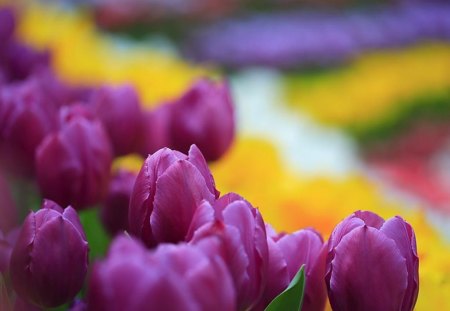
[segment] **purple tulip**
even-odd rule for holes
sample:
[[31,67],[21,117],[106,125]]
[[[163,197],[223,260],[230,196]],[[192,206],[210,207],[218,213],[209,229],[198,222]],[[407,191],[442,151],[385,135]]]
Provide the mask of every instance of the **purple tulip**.
[[131,85],[124,85],[115,87],[109,86],[104,86],[93,92],[90,101],[96,114],[103,123],[112,143],[115,155],[123,155],[135,152],[137,149],[138,138],[141,126],[143,112],[142,112],[137,92]]
[[329,239],[327,260],[326,279],[330,301],[333,310],[369,310],[395,310],[408,311],[413,310],[417,298],[419,286],[418,273],[419,260],[417,254],[415,235],[412,227],[400,217],[394,217],[385,221],[376,214],[366,211],[357,211],[337,225]]
[[16,85],[5,87],[1,90],[0,97],[0,147],[2,150],[2,160],[8,168],[23,173],[31,173],[33,170],[35,155],[35,150],[47,134],[56,129],[57,125],[56,109],[52,106],[48,104],[36,81],[29,80]]
[[172,104],[171,135],[171,142],[173,148],[182,152],[186,152],[189,148],[191,144],[196,144],[202,152],[208,161],[216,160],[221,157],[230,146],[233,140],[235,133],[234,111],[229,86],[225,83],[216,83],[210,80],[203,79],[197,82],[179,99]]
[[158,151],[147,158],[137,178],[130,201],[129,212],[129,228],[130,232],[140,238],[149,246],[154,246],[162,242],[174,242],[184,241],[193,217],[198,205],[204,200],[212,203],[218,195],[213,178],[201,153],[194,144],[190,149],[188,155],[165,148]]
[[167,104],[162,104],[162,105],[153,110],[144,112],[141,128],[138,147],[139,149],[139,153],[145,157],[153,153],[162,148],[171,146],[170,133],[171,106]]
[[135,173],[123,170],[119,170],[113,177],[109,185],[109,191],[102,205],[101,214],[101,219],[107,231],[112,235],[128,230],[128,214],[130,199],[136,178],[136,174]]
[[52,199],[62,205],[71,205],[78,209],[84,208],[100,202],[106,194],[109,181],[112,156],[109,140],[100,122],[96,121],[91,121],[81,116],[72,115],[57,133],[48,135],[38,148],[36,156],[36,167],[38,184],[44,197]]
[[36,212],[31,212],[25,220],[13,250],[10,263],[10,271],[13,288],[21,298],[35,305],[46,308],[58,306],[72,300],[81,288],[87,271],[88,261],[88,246],[85,235],[76,211],[71,206],[63,210],[60,206],[51,201],[44,201],[42,208]]
[[15,25],[15,17],[13,12],[11,8],[3,7],[5,8],[0,8],[0,42],[5,43],[11,39],[14,31]]
[[297,231],[291,234],[276,234],[269,227],[267,240],[269,249],[269,263],[267,284],[261,302],[262,309],[268,305],[278,294],[285,290],[301,266],[305,265],[306,284],[304,297],[302,311],[319,311],[324,309],[327,296],[326,286],[324,281],[325,269],[325,261],[326,253],[322,238],[319,233],[312,229],[305,229]]
[[231,278],[223,261],[219,256],[208,256],[195,246],[185,244],[171,245],[161,245],[154,251],[147,251],[144,246],[128,237],[119,235],[113,242],[106,259],[94,265],[89,283],[87,299],[88,310],[102,311],[137,310],[147,310],[151,308],[155,310],[226,310],[235,311],[235,294]]
[[[238,310],[246,310],[254,308],[261,297],[266,284],[267,267],[269,258],[265,227],[261,214],[246,201],[237,195],[233,194],[227,194],[218,200],[213,208],[206,200],[199,208],[195,218],[192,223],[200,225],[193,234],[191,243],[197,245],[210,254],[221,254],[232,275],[237,294],[237,304]],[[213,218],[212,222],[207,220]]]

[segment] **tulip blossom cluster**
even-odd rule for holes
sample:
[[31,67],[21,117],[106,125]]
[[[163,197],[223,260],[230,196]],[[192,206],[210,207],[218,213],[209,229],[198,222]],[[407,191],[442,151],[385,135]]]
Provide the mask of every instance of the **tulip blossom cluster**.
[[130,85],[87,87],[67,85],[54,75],[50,66],[48,53],[38,52],[16,41],[14,34],[15,19],[11,10],[1,9],[0,35],[2,43],[0,50],[0,166],[9,173],[35,178],[43,196],[65,206],[70,204],[78,210],[100,203],[106,197],[110,180],[111,163],[115,157],[135,153],[145,156],[167,146],[185,152],[191,144],[196,143],[210,161],[216,160],[224,154],[231,144],[234,136],[234,111],[229,89],[226,83],[204,79],[197,82],[179,98],[163,104],[155,110],[144,111],[136,90]]

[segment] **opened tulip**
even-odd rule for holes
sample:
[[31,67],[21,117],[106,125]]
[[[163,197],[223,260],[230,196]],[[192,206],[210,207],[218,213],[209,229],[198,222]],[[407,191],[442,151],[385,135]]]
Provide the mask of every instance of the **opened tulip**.
[[196,144],[202,152],[208,161],[216,160],[221,157],[230,146],[233,140],[235,133],[235,129],[234,110],[229,88],[226,83],[216,83],[210,80],[203,79],[197,82],[179,99],[172,104],[171,129],[171,142],[173,148],[182,152],[187,152],[191,144]]
[[175,242],[184,241],[188,232],[193,216],[201,202],[205,200],[212,203],[218,195],[213,178],[201,153],[196,146],[191,146],[188,155],[165,148],[158,151],[147,158],[137,178],[130,201],[129,212],[129,229],[131,233],[140,238],[149,246],[154,246],[162,242]]
[[25,301],[44,308],[56,307],[72,300],[82,287],[87,270],[88,262],[88,246],[85,235],[76,211],[70,207],[63,209],[52,201],[45,201],[40,211],[30,213],[25,220],[12,252],[10,264],[10,274],[14,290]]
[[84,208],[99,203],[105,197],[110,177],[110,171],[112,159],[111,149],[108,137],[100,122],[88,120],[83,116],[72,115],[58,132],[48,135],[38,148],[36,156],[36,167],[38,184],[43,196],[53,200],[62,205],[71,205],[78,209]]
[[101,220],[107,231],[112,235],[128,230],[128,214],[130,199],[136,178],[136,174],[125,170],[120,170],[115,173],[110,183],[107,196],[102,205],[101,214]]
[[319,233],[312,229],[305,229],[297,231],[291,234],[275,234],[271,228],[269,228],[267,237],[269,249],[269,263],[267,284],[261,302],[261,306],[265,307],[288,286],[302,265],[305,265],[305,272],[306,280],[302,311],[320,311],[324,309],[327,296],[326,286],[324,281],[325,267],[325,257],[326,253],[322,238]]
[[235,293],[232,281],[227,269],[221,258],[217,256],[209,257],[195,246],[183,244],[173,245],[161,245],[154,251],[147,251],[144,246],[128,237],[120,236],[113,241],[106,259],[94,265],[89,283],[87,299],[88,310],[100,311],[104,310],[113,311],[132,310],[136,311],[155,310],[202,310],[207,311],[212,310],[235,311]]
[[419,263],[414,232],[412,227],[400,217],[394,217],[385,221],[376,214],[366,211],[357,211],[337,225],[329,239],[328,248],[326,278],[330,302],[333,310],[372,311],[384,310],[409,311],[413,310],[417,297],[419,288],[418,269]]
[[[219,199],[213,208],[206,200],[201,206],[191,224],[200,225],[193,234],[191,243],[197,245],[210,254],[220,254],[227,265],[233,278],[237,294],[237,310],[249,310],[256,306],[266,285],[266,278],[269,258],[265,227],[261,214],[246,201],[237,195],[233,194],[228,194]],[[207,220],[213,216],[212,222]]]
[[93,92],[90,103],[96,114],[103,123],[112,143],[115,155],[123,155],[136,152],[139,134],[143,115],[140,105],[139,97],[135,89],[129,85],[115,87],[109,86],[104,86]]

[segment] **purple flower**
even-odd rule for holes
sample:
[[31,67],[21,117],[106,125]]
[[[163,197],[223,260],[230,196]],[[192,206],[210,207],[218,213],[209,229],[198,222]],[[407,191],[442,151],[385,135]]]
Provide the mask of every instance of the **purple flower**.
[[123,155],[135,152],[137,148],[138,139],[141,128],[142,116],[143,114],[140,106],[140,102],[136,91],[131,85],[125,85],[116,87],[108,86],[104,86],[93,92],[90,102],[96,114],[103,123],[112,143],[115,155]]
[[48,135],[38,148],[36,156],[36,167],[38,184],[44,197],[52,199],[62,205],[71,205],[78,209],[84,208],[100,202],[106,194],[110,176],[110,170],[112,159],[111,149],[109,140],[100,122],[88,120],[82,116],[71,115],[66,122],[58,132]]
[[140,154],[146,157],[162,148],[171,146],[170,133],[171,106],[163,103],[162,105],[153,110],[145,111],[143,115],[143,119],[140,133],[138,150]]
[[204,200],[212,203],[218,195],[213,178],[201,153],[194,144],[190,149],[188,155],[165,148],[158,151],[146,159],[136,181],[130,201],[129,214],[129,231],[140,238],[149,246],[154,246],[162,242],[174,242],[184,241],[193,217],[198,205]]
[[101,214],[101,219],[107,231],[112,235],[128,230],[128,214],[130,199],[136,178],[136,174],[135,173],[123,170],[119,170],[113,177],[109,185],[109,191],[102,205]]
[[269,248],[269,263],[267,285],[265,289],[261,304],[264,309],[278,294],[285,290],[301,266],[305,265],[306,284],[304,297],[302,311],[319,311],[324,309],[327,296],[326,286],[324,281],[326,249],[323,244],[323,240],[319,233],[312,229],[305,229],[297,231],[291,234],[275,234],[269,227],[267,240]]
[[192,223],[191,232],[194,232],[190,243],[197,245],[210,254],[220,254],[230,270],[237,293],[237,304],[238,310],[247,310],[255,307],[261,296],[266,285],[266,280],[268,260],[268,250],[265,227],[261,214],[246,201],[237,195],[233,194],[227,194],[218,200],[213,208],[206,200],[199,208]]
[[229,88],[226,83],[216,83],[210,80],[203,79],[194,84],[183,96],[172,104],[171,129],[171,142],[173,148],[182,152],[187,152],[191,144],[196,144],[202,152],[208,161],[216,160],[221,157],[230,146],[233,140],[235,133],[234,111]]
[[46,308],[58,306],[72,300],[81,288],[87,271],[88,261],[88,244],[76,211],[70,207],[63,209],[52,201],[44,201],[42,208],[36,212],[31,212],[25,220],[13,250],[10,263],[10,271],[13,288],[21,298],[35,305]]
[[15,17],[13,12],[11,8],[3,7],[5,8],[0,8],[0,43],[1,41],[3,45],[4,44],[12,38],[15,26]]
[[195,246],[186,244],[170,245],[161,245],[154,251],[147,251],[144,246],[128,237],[120,236],[113,241],[106,259],[94,265],[89,283],[87,299],[88,310],[102,311],[137,310],[146,310],[150,307],[155,310],[225,310],[235,311],[235,294],[230,275],[220,256],[208,256]]
[[2,159],[10,169],[24,173],[31,173],[33,170],[35,155],[35,150],[47,134],[56,129],[57,125],[56,109],[46,101],[38,85],[35,81],[30,80],[19,84],[6,87],[1,90],[0,97],[0,144]]
[[350,310],[354,311],[363,310],[397,310],[408,311],[413,310],[417,298],[419,286],[418,273],[419,263],[414,232],[412,227],[401,218],[397,216],[384,221],[381,217],[371,212],[365,211],[357,211],[336,226],[328,242],[328,248],[326,278],[330,302],[333,310]]

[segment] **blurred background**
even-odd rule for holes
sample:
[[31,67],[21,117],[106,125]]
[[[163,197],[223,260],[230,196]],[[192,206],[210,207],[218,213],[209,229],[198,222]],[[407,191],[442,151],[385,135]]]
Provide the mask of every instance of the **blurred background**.
[[[279,230],[292,231],[306,227],[316,227],[326,238],[341,219],[356,210],[371,210],[385,217],[400,215],[412,224],[416,231],[420,260],[420,291],[416,310],[450,310],[448,295],[450,291],[450,2],[426,0],[129,0],[4,1],[0,4],[13,4],[18,13],[17,36],[33,48],[50,53],[52,65],[60,78],[69,83],[86,86],[129,83],[135,86],[143,103],[148,107],[155,107],[180,96],[199,77],[226,78],[230,83],[236,109],[237,136],[232,146],[223,157],[210,164],[219,190],[238,192],[260,209],[266,220]],[[133,155],[116,159],[115,166],[139,169],[143,158]]]

